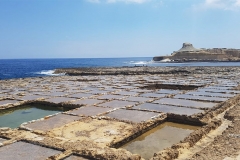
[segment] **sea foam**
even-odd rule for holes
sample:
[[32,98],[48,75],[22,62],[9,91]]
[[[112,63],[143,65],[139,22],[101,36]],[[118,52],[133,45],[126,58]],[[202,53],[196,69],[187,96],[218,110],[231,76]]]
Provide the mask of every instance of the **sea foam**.
[[54,74],[55,70],[43,70],[39,72],[36,73],[42,75],[54,76],[58,76],[65,75],[65,73],[55,74],[55,72]]
[[130,61],[129,64],[140,65],[146,65],[151,63],[151,61]]

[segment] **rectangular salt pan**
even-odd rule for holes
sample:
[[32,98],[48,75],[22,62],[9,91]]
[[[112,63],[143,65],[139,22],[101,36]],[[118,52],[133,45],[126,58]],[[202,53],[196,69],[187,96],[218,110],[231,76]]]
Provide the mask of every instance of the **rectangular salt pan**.
[[121,91],[113,93],[119,95],[125,95],[130,96],[137,95],[139,93],[135,92]]
[[71,103],[73,104],[86,105],[95,105],[99,103],[102,103],[103,101],[95,99],[80,99],[82,100],[77,100]]
[[109,92],[110,91],[101,90],[98,90],[94,91],[90,91],[86,93],[91,94],[98,95],[101,94],[105,94]]
[[63,97],[52,97],[54,98],[46,99],[47,102],[56,103],[61,103],[68,102],[74,100],[73,98]]
[[181,115],[189,115],[187,116],[203,112],[203,110],[195,109],[192,108],[178,107],[166,105],[156,104],[149,103],[145,103],[143,104],[142,104],[138,106],[133,107],[133,109],[137,109],[153,111],[161,112],[166,113],[171,113]]
[[126,149],[134,154],[138,154],[142,156],[145,159],[149,159],[156,153],[164,149],[165,148],[170,147],[174,144],[178,143],[179,141],[184,139],[186,137],[198,127],[180,124],[170,123],[167,122],[154,128],[151,130],[145,133],[133,140],[121,147]]
[[97,98],[97,99],[104,100],[119,99],[117,100],[122,99],[125,97],[121,95],[103,95],[98,97]]
[[15,128],[19,127],[22,123],[37,119],[53,114],[63,111],[63,109],[62,108],[46,106],[36,105],[25,105],[17,107],[16,107],[4,110],[0,110],[0,127],[4,127]]
[[75,93],[77,94],[69,95],[69,97],[78,98],[85,98],[93,96],[92,94],[84,93]]
[[222,102],[228,100],[228,98],[218,97],[211,97],[201,96],[193,95],[182,94],[174,96],[174,98],[184,99],[195,100],[209,101]]
[[230,98],[236,96],[233,94],[229,94],[225,93],[227,94],[221,93],[216,93],[206,92],[202,91],[204,92],[200,91],[194,91],[192,92],[188,92],[185,94],[196,95],[202,96],[217,97],[223,97]]
[[233,94],[231,93],[238,94],[240,93],[240,91],[234,90],[222,90],[216,89],[202,88],[203,89],[198,89],[198,91],[207,92],[220,93],[228,93]]
[[100,106],[106,107],[117,108],[130,107],[134,105],[135,105],[136,102],[133,102],[123,101],[114,100],[112,101],[97,105]]
[[130,91],[140,93],[152,92],[152,90],[142,89],[134,89]]
[[182,91],[176,90],[172,90],[162,89],[158,91],[155,93],[166,94],[176,94]]
[[28,95],[24,96],[18,99],[30,101],[32,100],[36,100],[40,98],[44,98],[44,96],[34,95]]
[[109,108],[105,108],[99,107],[90,106],[86,107],[83,107],[67,112],[69,114],[73,114],[81,116],[95,116],[109,111],[113,109]]
[[47,96],[52,96],[50,97],[57,96],[61,96],[68,95],[64,92],[52,92],[44,94]]
[[164,94],[150,93],[145,93],[138,96],[144,97],[148,97],[157,98],[162,98],[166,96],[168,94]]
[[122,89],[134,89],[136,87],[130,86],[124,86],[124,84],[122,85],[117,85],[119,86],[115,88]]
[[105,91],[112,92],[114,92],[118,89],[112,88],[105,88]]
[[62,153],[59,151],[48,148],[43,147],[20,141],[21,142],[16,142],[12,144],[7,145],[2,147],[0,147],[0,150],[1,160],[22,160],[26,159],[37,160],[42,160],[54,155]]
[[162,98],[164,99],[157,100],[152,103],[156,103],[163,104],[173,105],[186,107],[199,108],[208,109],[206,108],[211,108],[218,104],[218,103],[205,102],[201,102],[189,100],[178,99],[166,98]]
[[13,100],[4,100],[0,101],[0,106],[3,105],[12,104],[19,103],[21,101]]
[[153,98],[139,97],[130,97],[123,99],[127,101],[138,102],[144,102],[148,101],[153,100]]
[[80,117],[74,116],[63,114],[58,114],[58,115],[51,117],[47,119],[41,120],[43,121],[37,121],[26,125],[24,126],[34,130],[38,130],[47,131],[55,128],[60,127],[66,124],[74,121],[77,120],[81,119]]
[[134,110],[130,110],[118,109],[120,110],[116,110],[108,114],[105,115],[112,118],[115,118],[121,120],[131,121],[137,123],[138,123],[149,120],[153,117],[159,115],[159,113],[149,112],[140,111]]
[[223,90],[232,89],[234,87],[224,86],[209,86],[204,88],[211,89],[216,89]]

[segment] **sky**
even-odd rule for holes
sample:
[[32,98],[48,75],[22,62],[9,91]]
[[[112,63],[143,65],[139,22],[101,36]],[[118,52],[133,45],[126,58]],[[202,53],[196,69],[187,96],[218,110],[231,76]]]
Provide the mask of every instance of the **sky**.
[[0,59],[33,58],[102,58],[125,57],[150,57],[163,55],[169,55],[174,51],[179,50],[184,42],[188,42],[193,44],[195,48],[235,48],[240,49],[240,0],[0,0]]

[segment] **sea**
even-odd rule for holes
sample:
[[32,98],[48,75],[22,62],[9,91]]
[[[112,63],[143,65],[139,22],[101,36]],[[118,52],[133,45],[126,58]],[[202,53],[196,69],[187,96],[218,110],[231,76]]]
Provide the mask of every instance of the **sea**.
[[58,74],[54,74],[54,70],[60,68],[67,68],[90,67],[108,67],[139,66],[163,66],[161,67],[170,66],[174,66],[178,67],[187,66],[240,66],[240,62],[199,62],[177,63],[170,63],[164,62],[164,63],[152,61],[152,57],[130,57],[126,58],[67,58],[45,59],[0,59],[0,80],[19,78],[35,77],[52,76],[59,76]]

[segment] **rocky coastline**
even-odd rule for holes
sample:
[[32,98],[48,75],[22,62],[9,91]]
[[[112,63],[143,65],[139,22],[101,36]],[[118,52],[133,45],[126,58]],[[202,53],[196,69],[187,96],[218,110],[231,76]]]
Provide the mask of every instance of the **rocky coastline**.
[[163,67],[159,66],[159,67],[143,66],[139,66],[133,67],[135,66],[131,67],[91,67],[87,68],[83,67],[77,68],[65,68],[57,69],[53,72],[56,74],[65,74],[71,76],[80,76],[87,75],[85,76],[100,75],[149,75],[147,74],[152,75],[163,74],[161,75],[170,74],[207,74],[218,73],[233,72],[234,70],[238,70],[239,67],[226,67],[228,66],[220,67]]

